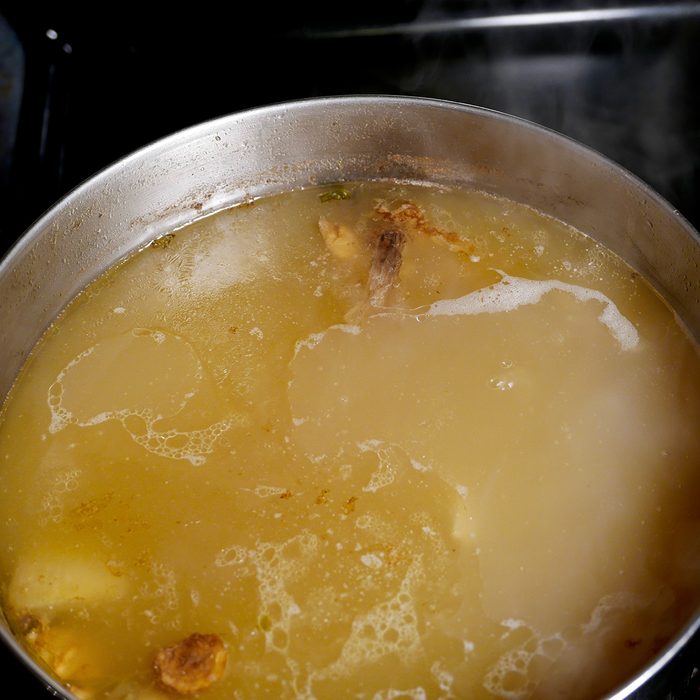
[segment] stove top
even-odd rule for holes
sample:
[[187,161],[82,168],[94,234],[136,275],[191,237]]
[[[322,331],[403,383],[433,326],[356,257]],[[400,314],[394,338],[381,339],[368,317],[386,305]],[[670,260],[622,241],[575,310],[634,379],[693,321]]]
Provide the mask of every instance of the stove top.
[[[297,98],[343,94],[399,94],[444,98],[504,111],[546,125],[602,152],[646,181],[700,228],[700,2],[643,2],[592,0],[405,0],[391,3],[357,0],[350,4],[329,0],[324,4],[289,3],[272,9],[262,3],[174,12],[149,18],[136,6],[69,8],[58,2],[40,10],[22,2],[0,9],[0,199],[5,205],[0,223],[1,253],[52,203],[76,185],[116,159],[160,137],[199,122],[242,109]],[[700,697],[700,634],[657,678],[634,697],[676,700]],[[3,648],[0,657],[6,683],[16,682],[28,700],[50,697],[37,681]]]

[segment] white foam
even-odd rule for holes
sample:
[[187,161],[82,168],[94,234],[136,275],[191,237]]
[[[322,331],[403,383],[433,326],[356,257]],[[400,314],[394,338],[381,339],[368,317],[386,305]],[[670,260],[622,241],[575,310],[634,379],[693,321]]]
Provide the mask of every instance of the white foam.
[[[98,411],[92,415],[79,417],[69,408],[64,405],[64,383],[69,374],[84,360],[101,351],[104,344],[109,348],[109,340],[90,347],[78,354],[61,370],[47,391],[47,402],[51,416],[48,432],[54,435],[70,425],[83,428],[92,427],[112,420],[120,423],[132,440],[148,451],[159,456],[180,460],[185,460],[198,467],[206,461],[206,455],[211,453],[218,438],[234,425],[244,425],[248,420],[240,414],[227,417],[204,428],[187,431],[181,431],[174,428],[166,431],[159,431],[155,426],[164,416],[149,407],[133,408],[122,408]],[[138,338],[150,338],[159,347],[169,340],[173,343],[185,343],[180,337],[157,330],[142,328],[133,328],[128,335]],[[196,388],[183,394],[179,403],[172,406],[171,417],[177,415],[197,393]],[[192,380],[197,383],[201,381],[202,369],[198,362]],[[128,419],[140,418],[140,423],[135,424]]]
[[335,324],[322,331],[312,333],[305,338],[296,341],[294,353],[295,358],[302,348],[313,349],[322,341],[328,332],[334,330],[353,335],[357,335],[361,333],[361,329],[358,325],[346,324]]
[[423,473],[432,471],[432,468],[428,465],[426,465],[413,458],[410,458],[410,464],[415,470]]
[[57,433],[72,422],[72,414],[62,407],[61,403],[64,391],[62,383],[68,372],[85,358],[91,355],[95,350],[97,346],[92,346],[75,356],[58,374],[55,381],[50,385],[47,394],[47,401],[51,414],[51,419],[48,430],[52,434]]
[[330,327],[331,329],[335,329],[348,334],[354,335],[358,335],[361,333],[361,329],[359,325],[345,324],[338,324]]
[[312,349],[318,345],[322,341],[326,334],[326,331],[322,331],[320,332],[312,333],[304,339],[296,341],[294,354],[296,355],[302,348]]
[[[207,454],[211,453],[218,438],[239,420],[232,418],[226,418],[203,429],[187,431],[170,430],[162,432],[156,430],[153,425],[162,417],[153,415],[148,411],[138,411],[124,410],[109,412],[103,412],[82,421],[75,418],[70,411],[60,407],[53,412],[50,432],[57,432],[71,424],[80,427],[90,427],[111,420],[120,422],[133,441],[155,455],[178,460],[186,460],[196,467],[205,463]],[[143,432],[136,433],[129,427],[127,420],[134,417],[142,418],[144,425]],[[179,447],[172,446],[175,441],[180,441]]]
[[431,674],[437,683],[440,689],[443,693],[440,696],[439,700],[444,700],[453,699],[456,697],[453,692],[454,676],[438,661],[434,661],[430,668]]
[[74,491],[78,488],[78,484],[81,473],[80,469],[70,469],[56,473],[51,488],[44,493],[41,504],[42,513],[39,520],[44,524],[50,521],[57,524],[63,519],[64,507],[64,496]]
[[367,452],[374,451],[376,452],[383,444],[381,440],[372,439],[356,443],[359,450],[364,453]]
[[258,623],[265,637],[266,652],[277,651],[285,654],[289,646],[292,618],[301,614],[301,609],[286,587],[288,580],[297,577],[313,558],[318,548],[318,537],[306,531],[281,543],[261,542],[252,550],[238,545],[233,545],[220,551],[215,560],[215,565],[222,568],[232,566],[237,574],[249,574],[251,568],[257,577],[259,598]]
[[394,700],[398,699],[419,700],[427,700],[427,695],[425,690],[420,686],[408,689],[397,689],[391,688],[377,692],[373,695],[372,700]]
[[[347,675],[357,668],[376,661],[390,654],[395,654],[405,663],[410,663],[422,654],[422,648],[418,626],[418,616],[412,596],[414,583],[422,574],[422,562],[420,558],[416,558],[409,567],[400,585],[399,589],[393,597],[373,607],[366,613],[358,616],[353,620],[350,635],[346,640],[338,658],[328,666],[311,674],[312,679],[336,679]],[[401,695],[379,695],[379,697],[401,697]],[[404,695],[410,691],[401,691]]]
[[280,487],[265,485],[259,485],[254,488],[252,492],[258,497],[263,498],[275,496],[279,496],[286,493],[288,489]]
[[[540,637],[537,632],[533,630],[522,643],[515,647],[509,649],[499,657],[495,664],[489,668],[481,684],[491,693],[506,700],[523,700],[530,697],[536,686],[537,680],[530,675],[530,668],[534,659],[539,656],[540,665],[545,664],[551,665],[560,655],[567,644],[559,633],[545,637]],[[510,634],[513,630],[530,627],[521,620],[509,618],[500,623],[510,630],[502,639]]]
[[515,385],[515,381],[511,380],[492,378],[490,381],[490,386],[497,390],[502,391],[510,391]]
[[379,462],[376,471],[372,474],[369,482],[362,488],[363,492],[374,493],[380,489],[390,485],[394,482],[396,475],[396,469],[394,465],[386,459],[385,454],[379,454]]
[[510,631],[505,634],[508,634],[513,631],[520,628],[527,627],[527,623],[520,619],[508,618],[501,621],[501,626],[505,627]]
[[619,310],[613,301],[604,294],[596,290],[555,280],[534,280],[511,276],[497,269],[502,278],[499,282],[461,297],[436,301],[424,312],[418,316],[477,315],[487,313],[501,313],[513,311],[523,306],[538,304],[547,293],[557,290],[574,296],[578,301],[583,302],[594,300],[602,303],[604,307],[597,319],[608,329],[624,351],[633,349],[639,342],[639,335],[635,327]]
[[369,568],[376,569],[380,569],[383,565],[383,561],[378,555],[371,553],[361,555],[360,559],[363,564]]
[[378,458],[378,463],[376,469],[371,476],[369,481],[363,488],[364,492],[373,493],[393,483],[397,473],[396,460],[392,458],[392,452],[399,448],[390,444],[386,444],[379,440],[369,440],[356,443],[359,450],[364,453],[369,452],[375,452]]

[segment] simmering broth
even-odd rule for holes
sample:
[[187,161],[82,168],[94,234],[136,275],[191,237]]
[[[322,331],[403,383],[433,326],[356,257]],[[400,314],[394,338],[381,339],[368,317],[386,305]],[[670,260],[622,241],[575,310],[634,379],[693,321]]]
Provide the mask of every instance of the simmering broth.
[[700,598],[700,364],[697,350],[663,300],[621,260],[589,238],[522,205],[478,193],[383,183],[356,184],[286,193],[218,213],[156,241],[103,275],[76,298],[38,344],[6,403],[0,428],[0,568],[4,608],[17,637],[80,697],[143,700],[194,694],[202,698],[509,698],[595,697],[613,688],[649,660],[688,620]]

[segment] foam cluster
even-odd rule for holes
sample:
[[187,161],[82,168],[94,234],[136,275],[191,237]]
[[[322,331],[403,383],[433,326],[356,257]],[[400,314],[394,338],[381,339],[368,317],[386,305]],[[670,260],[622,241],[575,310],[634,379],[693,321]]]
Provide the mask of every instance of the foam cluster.
[[357,616],[353,621],[350,635],[344,644],[337,660],[327,667],[315,673],[315,677],[336,679],[347,675],[357,668],[377,661],[390,654],[395,654],[405,663],[409,663],[421,653],[422,646],[417,625],[418,617],[412,594],[416,580],[422,575],[422,562],[417,558],[409,567],[396,594],[391,598],[371,608],[367,613]]
[[[118,421],[134,442],[155,455],[177,460],[186,460],[195,465],[203,464],[220,436],[235,425],[245,425],[246,419],[241,415],[228,416],[204,428],[184,431],[173,428],[163,431],[157,429],[156,424],[165,417],[176,416],[195,395],[202,378],[202,367],[190,345],[177,336],[157,330],[136,328],[120,337],[99,343],[78,354],[58,374],[48,391],[47,402],[50,412],[49,433],[56,434],[68,426],[89,427],[109,421]],[[140,387],[141,375],[134,372],[133,388],[128,383],[117,388],[117,397],[106,393],[104,401],[118,404],[110,407],[92,406],[89,410],[70,408],[70,396],[66,401],[66,384],[73,381],[78,388],[73,390],[80,394],[84,379],[79,373],[86,360],[106,374],[110,372],[110,363],[123,362],[128,357],[131,350],[153,373],[154,393],[158,393],[162,381],[169,387],[172,383],[168,369],[174,363],[186,367],[181,373],[179,388],[166,391],[167,401],[165,406],[160,406]],[[161,362],[165,366],[161,376],[157,373]],[[89,377],[94,368],[89,366],[84,374]]]
[[473,315],[509,312],[527,305],[538,304],[546,294],[556,290],[572,295],[580,302],[597,301],[603,304],[603,308],[597,319],[610,331],[622,350],[629,351],[639,344],[639,335],[637,329],[619,310],[615,303],[603,293],[593,289],[556,280],[535,280],[511,276],[497,269],[501,277],[500,281],[492,285],[455,299],[447,299],[434,302],[422,316],[432,316]]
[[[532,631],[522,643],[506,651],[487,672],[483,680],[483,687],[493,694],[505,700],[523,700],[531,695],[536,686],[536,681],[531,675],[531,668],[537,659],[539,670],[554,663],[565,647],[565,642],[560,633],[543,637]],[[515,630],[527,627],[521,621],[509,619],[502,623],[508,630],[503,638],[507,637]]]
[[287,581],[296,576],[310,563],[318,548],[318,538],[310,533],[304,532],[282,543],[260,542],[253,550],[236,545],[221,550],[214,563],[219,567],[250,565],[254,571],[258,581],[259,607],[258,624],[265,637],[266,651],[287,652],[290,639],[290,629],[293,617],[300,614],[301,609],[286,589]]

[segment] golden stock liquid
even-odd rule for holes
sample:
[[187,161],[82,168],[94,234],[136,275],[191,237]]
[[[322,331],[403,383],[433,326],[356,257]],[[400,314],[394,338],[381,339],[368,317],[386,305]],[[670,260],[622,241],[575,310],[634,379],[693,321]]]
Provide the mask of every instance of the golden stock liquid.
[[[522,205],[476,193],[406,185],[353,183],[331,200],[319,189],[288,193],[218,213],[161,239],[103,275],[77,298],[38,344],[7,401],[0,429],[0,571],[4,609],[17,636],[81,698],[151,700],[176,696],[157,684],[153,668],[156,652],[195,633],[219,635],[229,653],[225,675],[194,696],[207,700],[254,698],[353,698],[375,700],[442,698],[591,698],[611,689],[646,663],[684,625],[700,598],[700,363],[697,351],[660,297],[618,258],[581,234]],[[406,233],[399,272],[379,303],[367,300],[373,241],[388,226]]]

